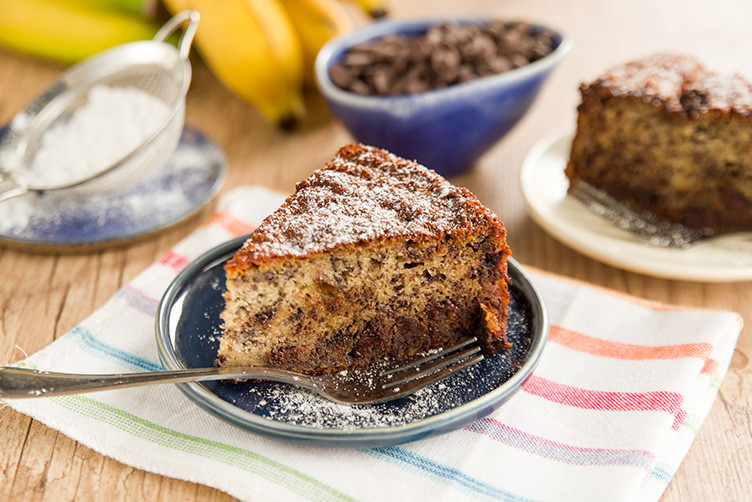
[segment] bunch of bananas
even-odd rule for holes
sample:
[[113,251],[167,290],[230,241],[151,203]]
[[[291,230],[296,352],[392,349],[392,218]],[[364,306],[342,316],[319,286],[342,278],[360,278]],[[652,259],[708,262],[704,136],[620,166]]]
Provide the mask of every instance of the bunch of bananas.
[[[232,92],[259,110],[270,123],[284,127],[296,122],[304,112],[303,87],[313,82],[313,63],[320,48],[330,39],[353,28],[355,23],[343,2],[360,5],[372,18],[386,14],[385,0],[161,0],[161,5],[172,13],[188,9],[199,11],[201,17],[195,39],[195,44],[202,58],[218,79]],[[0,44],[10,49],[67,63],[72,63],[118,44],[152,38],[159,26],[155,18],[159,6],[157,0],[0,0]]]
[[[149,19],[152,14],[150,4],[144,0],[0,0],[0,45],[17,51],[67,63],[73,63],[115,45],[140,40],[152,38],[158,29]],[[100,8],[107,3],[108,8]]]

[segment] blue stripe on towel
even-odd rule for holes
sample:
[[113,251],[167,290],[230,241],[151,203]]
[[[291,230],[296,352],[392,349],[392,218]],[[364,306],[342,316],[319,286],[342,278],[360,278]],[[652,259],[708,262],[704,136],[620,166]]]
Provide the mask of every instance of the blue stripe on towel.
[[[446,484],[451,484],[464,490],[490,499],[514,502],[524,502],[533,500],[510,492],[475,478],[455,468],[444,465],[400,447],[395,446],[361,450],[365,453],[389,461],[406,465],[426,474],[433,479]],[[121,362],[131,368],[142,371],[159,371],[164,369],[160,363],[149,360],[106,343],[97,338],[86,328],[78,326],[71,330],[71,334],[79,338],[83,350]],[[670,470],[666,464],[658,464],[652,470],[650,475],[668,484],[672,477]]]
[[653,468],[650,473],[651,476],[663,482],[668,485],[672,478],[675,471],[668,465],[662,462],[658,462]]
[[455,468],[444,465],[400,447],[381,447],[362,451],[366,453],[386,460],[401,463],[427,474],[433,479],[446,484],[451,484],[456,487],[460,487],[466,491],[495,500],[515,502],[529,501],[533,500],[510,492],[477,479]]
[[99,355],[104,355],[110,358],[125,364],[131,368],[142,371],[160,371],[164,369],[161,364],[141,357],[106,343],[97,338],[87,329],[77,325],[70,333],[76,335],[81,342],[81,348],[85,351]]

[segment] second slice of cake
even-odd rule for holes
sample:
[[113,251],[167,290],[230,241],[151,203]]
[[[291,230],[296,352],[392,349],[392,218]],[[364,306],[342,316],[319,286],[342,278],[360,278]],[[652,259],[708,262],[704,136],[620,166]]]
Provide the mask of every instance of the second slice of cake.
[[454,343],[470,335],[477,336],[485,353],[493,353],[508,347],[506,332],[508,292],[506,232],[500,220],[466,189],[454,186],[429,169],[378,149],[359,145],[345,145],[328,165],[297,185],[296,190],[250,237],[225,266],[227,277],[223,330],[217,361],[222,366],[270,366],[317,374],[365,366],[385,357],[399,358]]
[[752,84],[739,75],[724,75],[709,71],[693,57],[683,55],[658,54],[616,66],[580,88],[582,100],[578,108],[577,130],[565,172],[572,188],[578,181],[584,181],[637,210],[649,212],[661,219],[696,229],[707,235],[752,230]]

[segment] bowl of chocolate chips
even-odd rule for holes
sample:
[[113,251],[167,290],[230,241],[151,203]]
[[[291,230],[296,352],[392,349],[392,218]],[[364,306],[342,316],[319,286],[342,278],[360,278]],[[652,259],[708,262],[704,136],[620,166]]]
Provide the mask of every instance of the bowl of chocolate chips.
[[417,161],[445,176],[452,176],[472,168],[478,159],[514,126],[530,107],[547,77],[569,51],[572,41],[560,32],[547,27],[522,21],[470,18],[460,19],[447,19],[378,21],[332,40],[319,53],[316,62],[316,82],[332,113],[359,142],[386,149],[400,156]]

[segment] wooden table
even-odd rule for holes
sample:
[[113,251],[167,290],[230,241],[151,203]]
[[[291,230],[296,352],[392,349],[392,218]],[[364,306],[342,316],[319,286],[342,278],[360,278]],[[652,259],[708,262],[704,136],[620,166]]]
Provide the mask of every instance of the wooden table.
[[[614,64],[664,49],[693,54],[717,70],[739,72],[752,79],[752,4],[747,0],[708,2],[704,0],[634,0],[627,2],[588,0],[565,2],[550,0],[465,0],[459,4],[451,0],[393,1],[393,17],[473,13],[534,20],[560,27],[574,37],[574,48],[562,66],[557,70],[530,111],[516,128],[483,158],[473,170],[452,180],[471,189],[505,221],[514,255],[521,263],[653,300],[677,304],[738,311],[749,322],[752,317],[752,282],[708,283],[671,281],[628,272],[599,263],[560,244],[531,222],[519,190],[518,172],[524,157],[536,141],[551,130],[574,123],[578,84]],[[194,220],[141,241],[97,253],[47,254],[0,248],[0,362],[14,362],[50,344],[103,304],[112,294],[194,229],[201,219]],[[104,456],[6,407],[0,413],[0,499],[46,499],[59,500],[102,498],[140,499],[223,500],[230,497],[216,490],[134,469]],[[254,110],[223,89],[209,72],[197,65],[187,104],[187,123],[200,128],[226,151],[229,173],[223,192],[241,184],[255,184],[290,193],[295,183],[322,165],[350,136],[329,115],[321,100],[313,94],[309,100],[310,115],[297,132],[288,135],[268,127]],[[752,491],[752,366],[752,331],[748,325],[742,332],[731,365],[717,399],[686,458],[665,493],[663,500],[741,500]],[[0,50],[0,124],[4,122],[54,80],[64,67]]]

